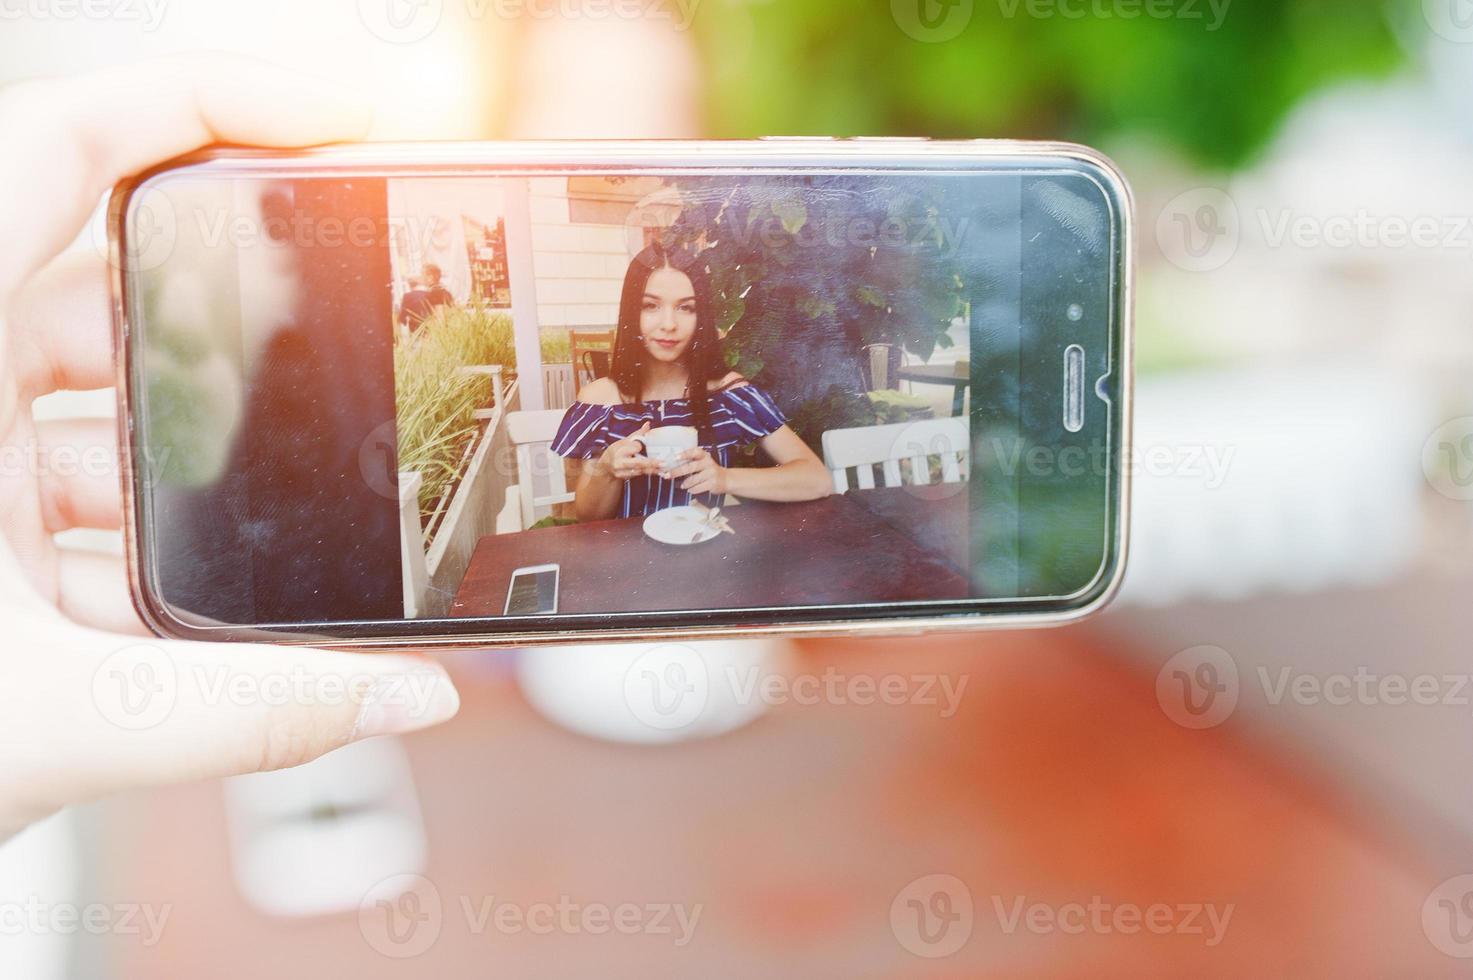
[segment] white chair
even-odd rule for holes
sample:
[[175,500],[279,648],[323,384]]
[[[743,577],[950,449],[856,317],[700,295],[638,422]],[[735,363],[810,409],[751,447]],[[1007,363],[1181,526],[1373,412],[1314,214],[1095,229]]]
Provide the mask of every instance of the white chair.
[[964,417],[949,417],[896,424],[831,430],[822,435],[825,465],[831,470],[836,493],[845,493],[849,490],[848,469],[855,468],[858,489],[875,489],[874,466],[881,466],[885,487],[902,486],[901,461],[908,459],[912,485],[927,485],[932,482],[930,457],[939,457],[943,485],[964,482],[962,460],[970,448],[969,421]]
[[516,453],[517,482],[507,489],[505,505],[497,520],[497,534],[503,534],[525,530],[547,516],[554,505],[571,502],[576,496],[568,490],[563,460],[549,449],[566,412],[559,409],[509,412],[505,418],[508,438]]

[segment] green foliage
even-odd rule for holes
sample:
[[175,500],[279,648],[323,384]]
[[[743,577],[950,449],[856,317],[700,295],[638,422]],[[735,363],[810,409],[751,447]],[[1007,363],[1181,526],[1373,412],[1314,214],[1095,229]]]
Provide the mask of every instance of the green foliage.
[[[682,197],[682,213],[670,233],[676,244],[698,245],[712,283],[714,311],[729,365],[771,393],[784,408],[811,420],[812,431],[804,435],[815,446],[818,433],[853,418],[875,417],[862,397],[864,345],[898,345],[924,361],[943,343],[954,318],[963,312],[964,285],[953,228],[942,217],[959,212],[942,199],[946,188],[904,177],[876,177],[856,182],[852,176],[816,176],[762,180],[703,177],[697,182],[676,182]],[[817,405],[832,414],[826,421],[816,415]]]
[[566,329],[550,329],[542,331],[540,338],[540,346],[542,359],[544,364],[557,364],[571,362],[571,347],[569,333]]
[[[694,22],[711,75],[709,117],[721,137],[739,138],[778,133],[1063,138],[1107,145],[1125,136],[1141,136],[1173,147],[1203,165],[1229,166],[1244,162],[1269,139],[1286,113],[1309,92],[1337,79],[1388,74],[1403,62],[1389,19],[1421,16],[1417,0],[1168,0],[1159,5],[1119,0],[794,0],[760,4],[745,0],[706,0]],[[930,34],[914,31],[916,11],[924,5],[937,17],[956,10],[958,29]]]
[[831,429],[868,426],[876,424],[876,411],[869,399],[835,384],[819,397],[805,401],[789,419],[790,426],[817,455],[822,456],[822,434]]
[[534,530],[576,525],[580,522],[574,519],[549,516],[540,520],[531,526],[528,530]]
[[873,391],[861,396],[841,386],[836,385],[800,406],[790,420],[790,426],[818,455],[822,456],[822,434],[830,429],[859,427],[906,422],[929,416],[932,410],[924,398],[892,390]]
[[890,389],[867,392],[867,396],[874,410],[876,424],[890,424],[906,422],[919,418],[930,417],[932,410],[930,403],[922,397]]
[[[397,334],[394,355],[400,469],[418,471],[424,480],[420,495],[421,518],[427,523],[439,499],[454,486],[464,454],[480,428],[472,413],[493,403],[491,377],[482,375],[469,376],[458,373],[462,366],[503,365],[505,385],[515,377],[517,361],[511,316],[505,312],[479,307],[444,306],[436,309],[413,335]],[[570,359],[567,330],[548,330],[541,333],[540,346],[543,363],[565,363]]]
[[493,404],[493,380],[490,376],[461,374],[460,367],[501,364],[510,370],[516,364],[510,317],[502,313],[448,306],[437,309],[414,334],[397,336],[394,353],[399,469],[418,472],[424,480],[419,499],[422,517],[427,522],[436,504],[458,477],[462,458],[480,428],[473,411]]

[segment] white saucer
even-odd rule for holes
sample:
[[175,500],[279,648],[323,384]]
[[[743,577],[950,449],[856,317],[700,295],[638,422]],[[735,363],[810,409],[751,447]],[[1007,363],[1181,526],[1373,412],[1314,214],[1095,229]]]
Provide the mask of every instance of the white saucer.
[[642,526],[645,534],[656,541],[671,545],[687,545],[704,543],[720,535],[720,531],[703,523],[702,513],[694,507],[688,505],[664,509],[649,515],[644,521]]

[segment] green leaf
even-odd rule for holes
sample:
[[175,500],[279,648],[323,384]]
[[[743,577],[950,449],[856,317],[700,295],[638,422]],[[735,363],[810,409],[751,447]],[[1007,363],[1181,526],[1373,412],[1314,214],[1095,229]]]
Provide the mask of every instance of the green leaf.
[[811,294],[807,294],[799,298],[795,304],[797,311],[809,320],[817,320],[833,314],[836,308],[834,303]]

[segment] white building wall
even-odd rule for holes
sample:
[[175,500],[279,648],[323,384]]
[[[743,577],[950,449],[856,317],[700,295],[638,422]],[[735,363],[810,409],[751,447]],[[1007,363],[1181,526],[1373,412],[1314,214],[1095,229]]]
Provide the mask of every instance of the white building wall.
[[567,177],[541,177],[530,180],[535,274],[538,281],[538,308],[540,328],[615,328],[619,298],[625,273],[633,253],[630,240],[632,233],[622,225],[598,224],[574,224],[570,219]]

